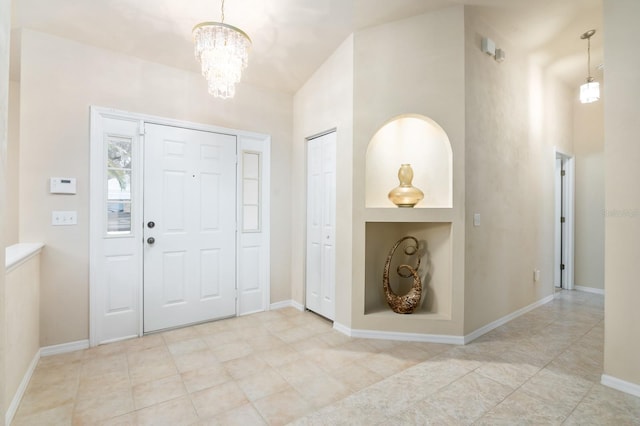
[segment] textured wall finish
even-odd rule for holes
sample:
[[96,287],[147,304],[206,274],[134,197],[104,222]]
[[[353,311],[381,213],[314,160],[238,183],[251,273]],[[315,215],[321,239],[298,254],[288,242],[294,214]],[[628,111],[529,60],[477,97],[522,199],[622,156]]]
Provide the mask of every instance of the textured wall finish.
[[[352,276],[353,296],[352,305],[353,329],[445,335],[461,335],[463,330],[464,292],[465,148],[465,106],[464,9],[461,5],[448,8],[356,32],[354,36],[354,129],[353,152],[353,267]],[[368,182],[366,175],[367,148],[376,133],[387,121],[405,114],[418,114],[429,118],[444,130],[451,145],[453,186],[449,209],[399,209],[391,204],[385,209],[378,206],[366,207],[366,190]],[[450,231],[442,245],[448,247],[448,255],[434,264],[434,268],[443,274],[444,284],[434,290],[447,307],[437,312],[423,312],[421,316],[410,322],[405,316],[385,316],[383,312],[367,312],[368,300],[372,294],[370,286],[381,287],[381,282],[368,279],[378,259],[371,257],[371,247],[380,243],[375,235],[367,232],[368,223],[386,222],[389,232],[396,232],[395,224],[426,226],[442,222]],[[388,167],[390,180],[388,185],[379,188],[384,197],[397,183],[397,172],[399,165],[396,161],[376,162],[376,168]],[[397,234],[391,243],[406,234]],[[387,246],[380,262],[384,262]],[[433,247],[434,252],[440,252],[439,248]]]
[[6,176],[6,207],[4,224],[5,234],[5,242],[7,246],[18,243],[18,235],[19,231],[18,226],[19,219],[18,208],[18,185],[19,143],[19,82],[10,81],[9,90],[8,125]]
[[640,386],[640,310],[637,305],[640,300],[640,286],[638,282],[640,271],[640,194],[637,187],[640,180],[640,145],[637,140],[640,133],[640,122],[638,116],[640,93],[640,80],[636,77],[640,66],[640,56],[632,53],[637,52],[637,23],[640,18],[640,3],[636,0],[604,0],[604,26],[605,58],[607,78],[604,119],[605,127],[605,344],[604,374],[608,375]]
[[587,104],[582,104],[577,101],[574,105],[574,149],[576,165],[575,208],[575,285],[597,289],[604,289],[604,236],[605,214],[604,149],[604,107],[607,88],[602,86],[603,98],[598,102]]
[[[480,212],[482,219],[481,225],[475,228],[469,220],[466,224],[465,333],[469,333],[510,313],[544,298],[553,292],[552,279],[554,236],[553,205],[554,183],[554,146],[566,153],[572,152],[572,94],[569,89],[539,68],[523,50],[511,45],[475,15],[473,7],[465,9],[466,29],[466,177],[466,207],[467,217]],[[508,52],[507,59],[500,64],[482,52],[480,48],[482,36],[492,38]],[[541,270],[540,282],[533,281],[533,269]]]
[[[4,237],[5,203],[6,184],[5,175],[8,115],[9,65],[11,0],[0,0],[0,273],[0,383],[5,383],[5,349],[4,345],[5,339],[4,331],[5,327],[5,278],[4,274],[6,241]],[[4,424],[6,406],[2,402],[4,398],[4,386],[0,386],[0,424]]]
[[[276,301],[290,299],[289,261],[290,257],[289,160],[292,120],[292,95],[246,86],[239,87],[234,100],[221,101],[208,95],[205,83],[200,75],[144,61],[124,55],[37,32],[22,30],[20,107],[20,241],[46,241],[47,247],[42,254],[42,287],[41,344],[45,346],[87,339],[89,332],[89,285],[88,281],[89,213],[89,106],[94,105],[189,121],[269,134],[272,138],[271,215],[271,234],[283,237],[271,239],[271,300]],[[67,196],[52,195],[47,192],[47,179],[52,176],[77,177],[78,195]],[[51,227],[51,210],[78,210],[78,225]]]
[[337,161],[336,178],[338,184],[336,190],[336,300],[335,321],[344,325],[350,325],[351,288],[352,206],[353,88],[353,37],[349,36],[294,96],[294,122],[291,177],[292,191],[291,203],[292,217],[291,227],[292,239],[291,265],[292,299],[300,303],[304,302],[306,219],[306,149],[305,138],[333,128],[337,128]]

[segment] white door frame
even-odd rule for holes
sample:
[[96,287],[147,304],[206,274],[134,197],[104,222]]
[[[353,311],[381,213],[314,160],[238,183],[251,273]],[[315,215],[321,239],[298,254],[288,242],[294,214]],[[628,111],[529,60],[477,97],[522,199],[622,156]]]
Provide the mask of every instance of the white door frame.
[[[269,309],[270,297],[270,215],[270,149],[271,139],[269,135],[232,129],[101,107],[91,106],[89,193],[90,207],[90,269],[89,273],[90,287],[90,346],[128,338],[136,336],[131,334],[103,339],[104,315],[101,308],[104,306],[99,285],[102,279],[103,268],[98,267],[102,261],[100,248],[104,235],[103,229],[104,219],[104,166],[105,158],[101,120],[112,119],[138,123],[138,155],[133,165],[139,177],[143,176],[144,161],[142,156],[144,140],[144,124],[150,123],[232,135],[236,136],[236,266],[236,284],[237,288],[236,315],[242,315]],[[260,154],[260,199],[258,204],[260,228],[256,230],[244,227],[242,182],[244,177],[242,161],[237,161],[247,152]],[[141,231],[143,226],[142,205],[144,185],[140,177],[132,183],[132,194],[138,199],[139,207],[136,214],[132,216],[132,230]],[[138,312],[136,328],[138,337],[143,335],[143,321],[142,298],[143,287],[142,272],[135,279]],[[242,283],[241,269],[252,261],[256,261],[260,264],[250,266],[258,270],[259,288]],[[139,246],[140,272],[143,267],[143,243],[142,232],[139,232]],[[253,249],[250,258],[243,252],[243,248]],[[260,233],[260,240],[256,243],[255,235]],[[250,303],[244,303],[243,296]],[[249,291],[241,291],[247,287]]]
[[[554,156],[553,160],[554,168],[554,192],[558,190],[555,180],[555,166],[557,158],[563,159],[565,174],[562,202],[563,200],[563,210],[565,214],[565,229],[562,247],[563,252],[560,257],[565,260],[565,276],[564,289],[573,290],[575,286],[574,279],[575,225],[575,156],[561,151],[556,147],[554,150]],[[556,236],[561,232],[560,221],[556,219],[554,207],[554,232]],[[552,284],[552,288],[555,289],[556,275],[558,266],[555,263],[558,253],[554,253],[554,270]]]

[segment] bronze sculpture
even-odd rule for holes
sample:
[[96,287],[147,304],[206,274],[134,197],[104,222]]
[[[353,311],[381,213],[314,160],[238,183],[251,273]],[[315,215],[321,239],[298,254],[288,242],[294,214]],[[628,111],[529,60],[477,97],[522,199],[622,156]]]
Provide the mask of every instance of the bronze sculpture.
[[413,282],[411,290],[405,295],[399,296],[391,289],[389,281],[389,273],[391,260],[396,250],[400,244],[406,240],[412,240],[415,245],[407,245],[404,249],[404,253],[409,256],[418,254],[418,240],[412,236],[405,236],[396,242],[389,252],[385,263],[383,275],[383,288],[387,302],[393,311],[397,313],[406,314],[412,313],[416,308],[420,301],[422,293],[422,285],[418,270],[420,266],[420,258],[419,254],[415,268],[403,263],[397,267],[397,272],[401,277],[406,278],[413,277]]

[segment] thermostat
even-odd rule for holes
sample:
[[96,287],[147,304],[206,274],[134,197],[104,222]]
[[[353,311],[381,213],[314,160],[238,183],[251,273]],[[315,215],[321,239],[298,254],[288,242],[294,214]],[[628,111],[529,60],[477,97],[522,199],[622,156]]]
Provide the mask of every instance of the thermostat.
[[76,178],[52,177],[50,180],[50,193],[55,194],[76,194]]

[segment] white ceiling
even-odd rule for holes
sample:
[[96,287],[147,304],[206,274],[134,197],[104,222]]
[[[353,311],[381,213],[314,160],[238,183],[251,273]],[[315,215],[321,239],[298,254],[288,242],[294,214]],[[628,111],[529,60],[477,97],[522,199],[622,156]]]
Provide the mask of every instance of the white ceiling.
[[[477,8],[484,21],[514,45],[535,52],[542,64],[572,85],[578,86],[584,79],[586,71],[586,44],[578,35],[592,27],[599,31],[592,41],[592,63],[597,66],[602,60],[602,0],[225,0],[225,22],[243,29],[252,38],[253,46],[243,80],[254,85],[289,92],[297,90],[350,33],[360,29],[412,16],[456,4],[467,4]],[[33,29],[138,57],[146,60],[196,72],[200,69],[193,55],[191,28],[200,21],[220,21],[220,0],[12,0],[12,27]]]

